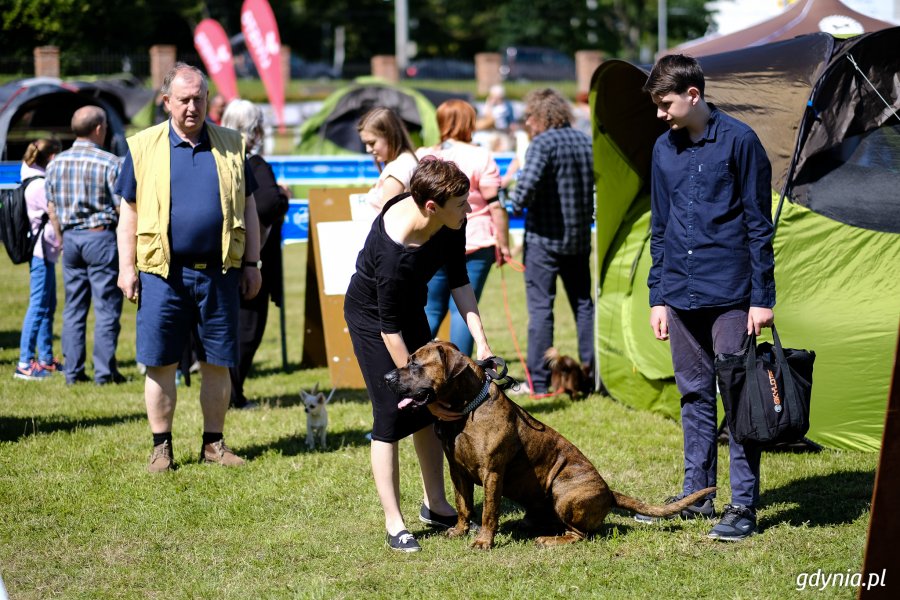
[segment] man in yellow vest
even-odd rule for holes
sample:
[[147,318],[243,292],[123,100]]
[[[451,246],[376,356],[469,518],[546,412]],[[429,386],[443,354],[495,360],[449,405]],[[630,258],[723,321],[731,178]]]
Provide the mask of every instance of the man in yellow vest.
[[128,138],[128,151],[115,190],[123,198],[117,236],[120,259],[118,285],[127,300],[137,303],[137,361],[146,365],[145,400],[154,445],[148,468],[149,472],[173,471],[172,426],[176,402],[176,367],[192,332],[200,343],[197,350],[202,376],[200,395],[204,424],[200,462],[240,467],[245,462],[224,444],[223,429],[230,396],[229,368],[237,365],[239,294],[251,299],[260,290],[260,232],[253,194],[257,184],[246,164],[244,143],[240,133],[205,122],[209,87],[203,72],[192,66],[178,62],[165,77],[161,93],[171,119]]

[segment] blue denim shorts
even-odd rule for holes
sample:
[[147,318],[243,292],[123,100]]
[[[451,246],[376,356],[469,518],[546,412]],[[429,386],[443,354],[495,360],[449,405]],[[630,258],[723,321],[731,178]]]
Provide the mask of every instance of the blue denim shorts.
[[136,360],[148,366],[164,366],[179,362],[192,332],[198,342],[196,349],[198,360],[225,367],[235,367],[238,361],[239,293],[240,269],[230,269],[223,274],[220,266],[197,269],[173,261],[168,278],[141,272],[139,276],[141,285],[136,322],[137,336]]

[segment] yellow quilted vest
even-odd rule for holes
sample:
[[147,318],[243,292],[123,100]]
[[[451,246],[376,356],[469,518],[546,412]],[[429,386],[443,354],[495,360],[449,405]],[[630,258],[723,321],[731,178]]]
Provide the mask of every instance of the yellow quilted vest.
[[[169,121],[167,121],[142,131],[127,140],[132,157],[137,184],[136,197],[137,224],[136,263],[138,270],[167,277],[171,260],[169,230],[171,210]],[[232,267],[240,268],[245,246],[245,225],[244,220],[245,198],[244,161],[245,151],[243,138],[238,132],[207,123],[207,130],[217,170],[223,219],[222,240],[222,272]]]

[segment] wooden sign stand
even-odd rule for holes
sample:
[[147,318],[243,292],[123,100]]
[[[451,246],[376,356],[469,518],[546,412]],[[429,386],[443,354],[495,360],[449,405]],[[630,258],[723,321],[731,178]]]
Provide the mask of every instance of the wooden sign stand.
[[304,321],[303,366],[328,366],[332,386],[345,389],[364,388],[365,384],[357,363],[343,314],[344,296],[324,293],[328,264],[322,264],[322,242],[319,238],[317,225],[321,223],[352,220],[349,195],[368,191],[368,187],[353,188],[334,188],[309,190],[309,216],[305,314]]

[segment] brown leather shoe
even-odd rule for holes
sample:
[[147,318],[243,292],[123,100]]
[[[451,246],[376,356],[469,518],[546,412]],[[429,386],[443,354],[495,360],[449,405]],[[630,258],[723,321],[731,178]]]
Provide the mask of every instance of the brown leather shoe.
[[201,463],[218,464],[223,466],[232,467],[243,466],[246,462],[234,453],[225,443],[223,439],[219,441],[203,445],[201,449]]
[[154,446],[149,462],[148,469],[149,473],[162,473],[174,470],[174,461],[172,453],[172,448],[167,440],[161,444]]

